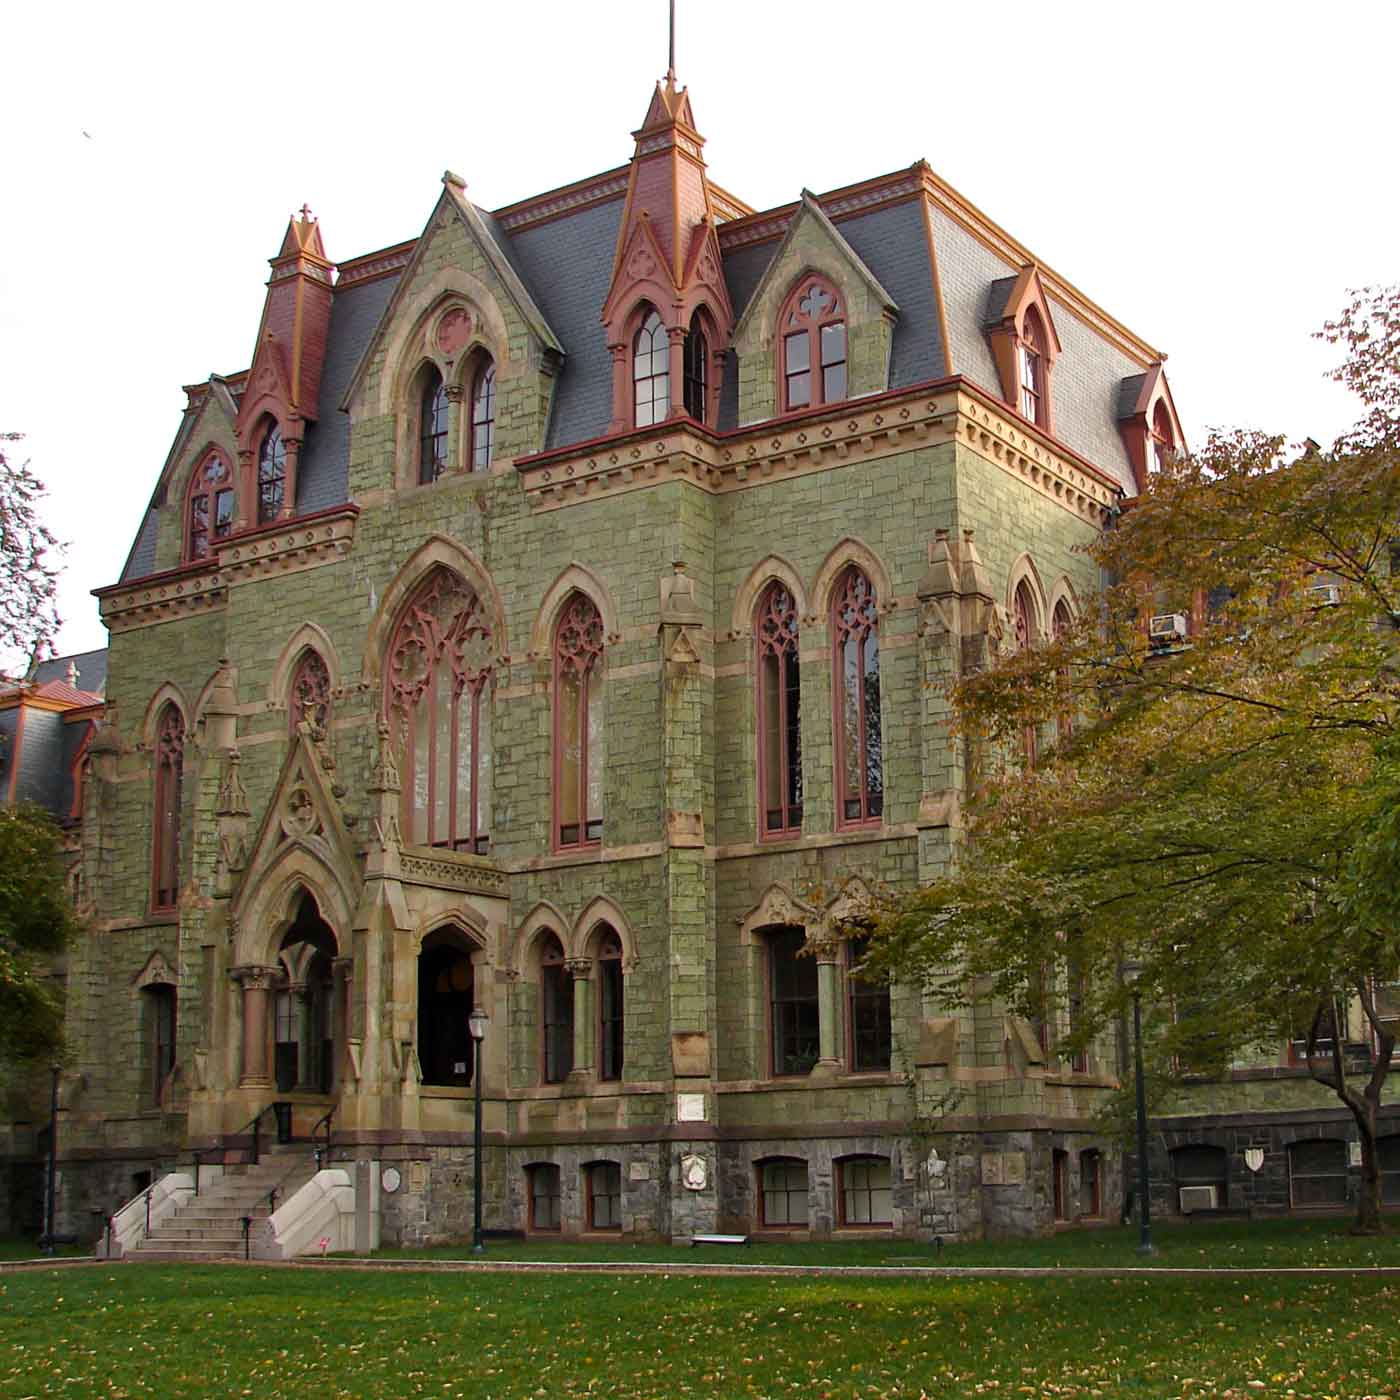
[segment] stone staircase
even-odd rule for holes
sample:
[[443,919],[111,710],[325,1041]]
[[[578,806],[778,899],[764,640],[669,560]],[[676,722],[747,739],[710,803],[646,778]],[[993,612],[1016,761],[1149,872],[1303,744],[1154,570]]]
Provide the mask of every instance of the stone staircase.
[[269,1193],[276,1188],[279,1206],[314,1176],[316,1168],[310,1145],[265,1150],[257,1165],[226,1167],[223,1174],[201,1185],[200,1192],[162,1221],[130,1253],[132,1260],[166,1260],[244,1257],[243,1215],[253,1218],[253,1234],[270,1213]]

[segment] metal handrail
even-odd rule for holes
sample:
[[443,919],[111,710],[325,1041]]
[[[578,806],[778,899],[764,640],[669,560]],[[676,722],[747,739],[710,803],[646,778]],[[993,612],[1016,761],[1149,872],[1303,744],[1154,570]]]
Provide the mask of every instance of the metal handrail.
[[[333,1103],[325,1114],[312,1126],[311,1137],[314,1143],[320,1130],[324,1127],[325,1131],[324,1154],[324,1161],[329,1162],[332,1143],[332,1124],[338,1105]],[[321,1161],[321,1149],[318,1145],[316,1150],[317,1160]]]
[[225,1136],[238,1137],[251,1130],[253,1140],[251,1165],[257,1165],[260,1157],[260,1123],[262,1118],[274,1108],[274,1103],[267,1103],[250,1120],[234,1133]]

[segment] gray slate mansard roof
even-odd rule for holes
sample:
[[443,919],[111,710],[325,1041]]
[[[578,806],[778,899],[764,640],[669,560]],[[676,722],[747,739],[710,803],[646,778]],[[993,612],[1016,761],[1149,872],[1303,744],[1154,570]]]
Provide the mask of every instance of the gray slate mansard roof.
[[53,681],[67,681],[69,664],[75,665],[78,672],[77,689],[104,695],[107,671],[107,650],[103,648],[86,652],[51,658],[38,662],[32,667],[28,679],[38,686]]

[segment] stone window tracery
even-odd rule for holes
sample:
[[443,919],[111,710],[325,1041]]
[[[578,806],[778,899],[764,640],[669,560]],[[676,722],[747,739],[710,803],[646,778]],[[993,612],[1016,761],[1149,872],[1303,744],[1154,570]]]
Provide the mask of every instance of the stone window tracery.
[[658,313],[652,309],[633,339],[634,426],[643,427],[662,422],[669,414],[670,402],[669,339]]
[[758,691],[758,764],[760,791],[761,834],[768,837],[801,833],[803,789],[800,712],[801,702],[797,606],[790,591],[780,580],[771,582],[760,598],[754,626],[757,651]]
[[554,632],[555,760],[555,847],[562,850],[601,843],[603,827],[603,623],[597,608],[588,596],[576,592],[567,600]]
[[182,781],[185,731],[183,718],[175,703],[167,703],[160,713],[156,729],[154,814],[153,827],[153,908],[159,911],[174,910],[178,897],[180,858],[179,843],[182,797]]
[[847,330],[844,304],[839,292],[827,279],[810,274],[802,279],[786,304],[781,320],[781,370],[784,411],[837,402],[847,397]]
[[834,696],[836,724],[837,814],[841,826],[879,822],[883,812],[883,768],[877,598],[869,578],[854,564],[843,573],[834,590],[831,617],[834,646]]
[[234,491],[231,468],[219,452],[209,452],[192,476],[188,505],[185,556],[190,561],[208,558],[212,541],[225,538],[232,532],[234,516]]
[[286,477],[286,447],[280,427],[273,423],[265,433],[260,446],[258,460],[258,497],[257,518],[260,525],[275,521],[281,513],[284,505]]
[[471,471],[483,471],[489,469],[494,449],[495,395],[495,364],[488,356],[482,362],[475,376],[472,393],[470,448]]
[[411,843],[478,852],[489,848],[491,778],[493,757],[490,717],[493,637],[478,595],[454,572],[440,565],[429,574],[410,600],[393,639],[386,668],[386,711],[400,749],[404,832]]
[[290,729],[294,735],[300,723],[305,719],[315,730],[328,731],[330,723],[331,680],[327,664],[317,651],[308,648],[299,659],[289,687],[288,705]]

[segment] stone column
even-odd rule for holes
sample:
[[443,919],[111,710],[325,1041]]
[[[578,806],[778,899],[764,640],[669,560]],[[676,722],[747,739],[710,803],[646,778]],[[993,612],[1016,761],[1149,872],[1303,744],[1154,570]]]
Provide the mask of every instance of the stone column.
[[257,524],[256,500],[257,496],[257,484],[254,454],[251,449],[245,448],[238,451],[238,481],[235,496],[236,521],[235,530],[240,532]]
[[344,956],[333,959],[332,964],[334,983],[332,999],[332,1093],[337,1095],[341,1092],[344,1081],[344,1069],[347,1053],[348,1015],[353,976],[353,958]]
[[837,949],[828,947],[817,952],[819,1031],[819,1059],[812,1073],[829,1075],[837,1073],[842,1069],[840,1054],[840,982]]
[[271,1086],[267,1053],[269,995],[276,969],[264,966],[246,965],[232,970],[231,974],[243,989],[243,1036],[240,1087],[253,1088],[266,1088]]
[[314,989],[309,982],[291,983],[289,989],[296,999],[298,1030],[297,1077],[295,1087],[297,1091],[312,1091],[316,1083],[316,1049],[314,1043]]
[[683,326],[667,327],[668,345],[668,359],[670,403],[668,418],[676,418],[684,415],[684,350],[687,328]]
[[612,376],[612,414],[608,429],[609,433],[622,431],[632,426],[631,417],[632,405],[630,392],[628,347],[624,342],[607,346],[611,358]]
[[295,504],[299,457],[302,441],[299,437],[284,437],[285,455],[283,501],[277,517],[280,522],[291,519],[295,513]]
[[448,426],[447,462],[444,470],[445,474],[471,470],[471,462],[464,460],[470,436],[469,423],[463,408],[466,397],[465,387],[461,382],[454,380],[444,385],[444,393],[449,405]]
[[591,978],[593,970],[592,959],[570,959],[565,966],[572,979],[573,1009],[573,1066],[570,1077],[580,1079],[590,1077],[594,1068],[594,1035]]

